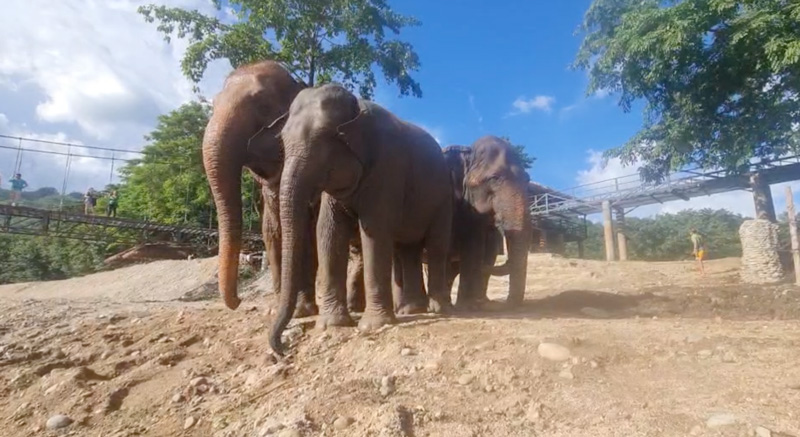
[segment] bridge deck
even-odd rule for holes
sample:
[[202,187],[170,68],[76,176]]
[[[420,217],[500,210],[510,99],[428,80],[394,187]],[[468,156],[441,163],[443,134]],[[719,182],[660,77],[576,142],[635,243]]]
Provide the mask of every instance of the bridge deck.
[[[671,174],[663,182],[655,184],[642,184],[637,174],[564,190],[568,195],[549,193],[532,196],[530,209],[533,216],[549,216],[557,213],[588,215],[602,212],[602,203],[608,199],[617,208],[630,208],[677,200],[688,200],[694,197],[704,196],[749,188],[749,173],[733,174],[723,171],[714,171],[706,172],[689,170]],[[753,165],[750,171],[758,171],[764,180],[770,184],[782,183],[800,179],[800,154],[773,161],[757,169]]]
[[[51,210],[22,206],[0,205],[0,217],[5,217],[0,222],[0,231],[10,233],[28,234],[35,235],[57,234],[62,225],[88,225],[94,227],[112,228],[155,233],[165,233],[218,239],[217,229],[210,229],[197,227],[173,225],[147,221],[85,214],[61,210]],[[244,241],[261,241],[261,234],[244,231],[242,237]]]

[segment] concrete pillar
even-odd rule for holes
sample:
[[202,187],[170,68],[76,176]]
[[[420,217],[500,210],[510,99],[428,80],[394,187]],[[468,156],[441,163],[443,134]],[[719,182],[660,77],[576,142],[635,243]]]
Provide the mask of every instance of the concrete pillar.
[[606,258],[609,263],[615,260],[615,253],[613,233],[613,222],[611,210],[611,202],[607,200],[602,203],[604,231],[604,240],[606,252]]
[[773,200],[769,183],[763,179],[760,173],[755,173],[750,176],[750,185],[753,191],[753,194],[755,206],[755,215],[756,219],[763,219],[768,220],[773,223],[777,223],[777,219]]
[[540,253],[544,253],[548,252],[548,232],[545,230],[541,230],[539,241],[539,248],[538,252]]
[[584,259],[585,255],[585,249],[584,242],[583,240],[579,240],[577,243],[578,247],[578,256],[580,259]]
[[617,242],[619,254],[619,261],[627,261],[627,239],[625,233],[626,232],[625,225],[625,216],[624,209],[620,208],[616,209],[617,223],[616,229],[617,237]]

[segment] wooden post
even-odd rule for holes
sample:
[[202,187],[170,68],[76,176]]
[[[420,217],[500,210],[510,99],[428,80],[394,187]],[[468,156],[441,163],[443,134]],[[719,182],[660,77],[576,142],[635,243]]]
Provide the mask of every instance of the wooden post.
[[777,218],[769,183],[763,179],[760,173],[753,173],[750,177],[750,185],[753,191],[753,194],[755,206],[755,215],[756,219],[763,219],[768,220],[773,223],[777,223]]
[[606,258],[609,263],[615,260],[615,252],[613,234],[613,222],[610,201],[606,200],[602,203],[604,230],[604,238],[606,253]]
[[619,255],[619,261],[627,261],[627,241],[625,233],[625,216],[624,209],[620,208],[616,210],[617,222],[616,230]]
[[798,240],[798,234],[796,218],[796,214],[794,206],[792,190],[790,186],[786,186],[786,197],[787,211],[790,234],[791,246],[795,276],[797,285],[800,285],[800,243]]

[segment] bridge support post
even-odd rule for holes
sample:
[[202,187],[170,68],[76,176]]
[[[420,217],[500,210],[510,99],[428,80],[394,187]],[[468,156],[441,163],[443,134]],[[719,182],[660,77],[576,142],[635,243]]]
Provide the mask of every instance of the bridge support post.
[[624,209],[620,208],[616,208],[617,224],[616,228],[617,238],[617,242],[619,254],[619,261],[627,261],[627,238],[625,232],[625,214]]
[[602,204],[604,231],[604,240],[606,252],[606,258],[609,263],[615,260],[615,252],[613,234],[613,222],[611,210],[611,205],[610,201],[604,200]]
[[584,259],[585,257],[585,249],[584,242],[583,240],[579,240],[577,243],[578,247],[578,255],[579,259]]
[[776,224],[777,220],[773,199],[770,188],[770,184],[765,180],[763,178],[760,173],[756,172],[750,176],[750,185],[753,191],[753,194],[755,206],[755,215],[756,219],[764,219]]

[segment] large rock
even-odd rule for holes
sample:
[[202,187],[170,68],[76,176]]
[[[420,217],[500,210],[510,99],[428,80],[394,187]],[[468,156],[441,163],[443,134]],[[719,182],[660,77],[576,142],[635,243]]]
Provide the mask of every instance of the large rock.
[[753,284],[766,284],[780,282],[784,276],[778,251],[778,225],[774,224],[767,220],[759,219],[743,221],[739,231],[742,247],[742,254],[740,275],[743,282]]

